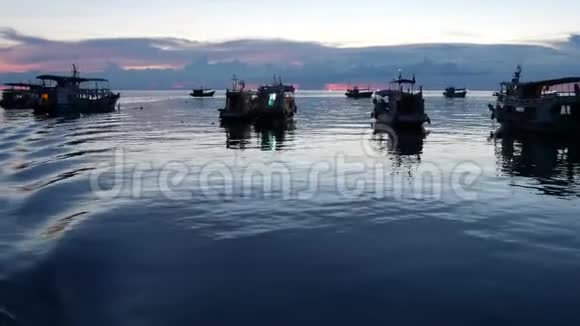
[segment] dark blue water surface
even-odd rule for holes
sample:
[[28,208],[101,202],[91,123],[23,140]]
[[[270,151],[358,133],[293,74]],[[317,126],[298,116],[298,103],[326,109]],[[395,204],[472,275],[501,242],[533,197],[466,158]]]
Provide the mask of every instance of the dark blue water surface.
[[262,128],[244,125],[219,126],[216,110],[224,105],[223,94],[213,99],[188,99],[184,92],[124,92],[121,112],[77,118],[37,118],[27,111],[0,111],[0,325],[342,325],[365,324],[388,325],[579,325],[580,316],[580,146],[572,142],[525,135],[492,140],[489,133],[495,129],[485,106],[494,100],[489,93],[474,93],[466,100],[444,100],[439,93],[427,94],[427,109],[433,123],[424,134],[396,132],[370,126],[370,100],[352,101],[337,93],[301,92],[298,97],[299,114],[293,123]]

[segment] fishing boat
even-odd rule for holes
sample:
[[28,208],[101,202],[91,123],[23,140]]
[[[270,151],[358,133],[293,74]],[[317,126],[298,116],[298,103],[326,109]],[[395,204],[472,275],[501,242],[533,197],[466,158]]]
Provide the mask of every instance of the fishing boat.
[[375,98],[373,99],[374,107],[372,117],[379,123],[383,123],[398,128],[419,129],[426,123],[431,123],[429,116],[425,112],[425,104],[422,87],[415,89],[416,81],[415,76],[411,79],[407,79],[403,78],[400,72],[398,78],[393,80],[386,89],[375,92]]
[[443,94],[446,98],[465,98],[468,92],[465,88],[462,88],[448,87]]
[[494,94],[497,98],[496,106],[489,105],[492,117],[500,123],[503,131],[511,131],[542,132],[560,134],[580,134],[580,77],[569,77],[556,79],[526,82],[521,81],[522,70],[519,65],[510,82],[504,82],[500,84],[500,91]]
[[4,84],[7,88],[2,91],[2,98],[0,101],[0,107],[8,110],[13,109],[32,109],[37,106],[39,102],[42,85],[30,83],[6,83]]
[[277,82],[274,76],[274,82],[270,85],[261,86],[257,92],[257,97],[255,103],[256,123],[266,123],[278,120],[284,120],[291,119],[297,111],[294,94],[295,94],[295,89],[293,85],[287,85],[283,84],[280,78]]
[[197,98],[208,97],[213,97],[215,93],[215,90],[204,88],[199,88],[197,89],[193,89],[191,94],[190,92],[190,96]]
[[348,98],[357,99],[367,98],[371,98],[374,92],[370,90],[370,88],[363,89],[359,89],[358,85],[353,87],[354,88],[349,88],[345,94]]
[[257,99],[257,92],[245,89],[245,83],[243,80],[239,80],[235,74],[232,79],[232,88],[226,90],[226,103],[224,108],[219,110],[221,121],[245,121],[252,122],[256,115],[255,102]]
[[39,103],[34,109],[37,114],[62,115],[85,113],[98,113],[111,112],[115,111],[116,104],[121,94],[111,92],[108,84],[108,80],[100,78],[80,78],[76,65],[73,65],[73,71],[72,76],[41,75],[36,78],[42,81],[43,85]]

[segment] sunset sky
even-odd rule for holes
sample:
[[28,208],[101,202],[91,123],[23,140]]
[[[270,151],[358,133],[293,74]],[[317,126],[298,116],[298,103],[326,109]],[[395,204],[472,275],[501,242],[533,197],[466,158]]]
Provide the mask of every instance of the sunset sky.
[[241,38],[278,38],[352,46],[445,42],[474,42],[478,43],[531,42],[563,38],[570,34],[580,32],[580,2],[569,0],[538,1],[534,0],[499,0],[477,1],[444,0],[440,1],[422,0],[406,1],[360,0],[355,2],[323,0],[268,1],[264,0],[176,0],[170,1],[138,0],[105,0],[95,1],[57,0],[48,2],[37,0],[3,2],[0,14],[0,26],[12,28],[24,34],[59,40],[76,40],[90,38],[133,37],[175,37],[203,41],[220,41]]
[[527,76],[548,77],[560,74],[580,74],[580,1],[563,0],[541,1],[533,0],[489,1],[429,0],[399,1],[371,0],[348,1],[184,0],[165,1],[141,0],[101,0],[97,1],[57,0],[49,1],[30,0],[4,2],[0,14],[0,82],[31,79],[39,72],[61,73],[70,71],[72,63],[77,64],[83,73],[105,75],[124,88],[168,88],[180,85],[187,87],[201,83],[220,86],[236,72],[249,81],[260,82],[276,71],[307,87],[322,87],[328,84],[356,81],[366,84],[380,83],[400,69],[407,69],[420,74],[427,85],[442,86],[437,84],[439,80],[453,80],[459,84],[475,84],[487,88],[511,73],[516,65],[525,65]]

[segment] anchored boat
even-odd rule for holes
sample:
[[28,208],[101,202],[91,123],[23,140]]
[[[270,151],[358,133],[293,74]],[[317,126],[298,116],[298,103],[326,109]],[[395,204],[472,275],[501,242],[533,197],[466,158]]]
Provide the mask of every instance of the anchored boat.
[[191,94],[190,92],[190,96],[198,98],[205,97],[213,97],[215,93],[215,90],[204,88],[199,88],[197,89],[193,89]]
[[39,104],[40,96],[42,85],[30,83],[7,83],[3,85],[9,88],[3,90],[2,94],[2,98],[0,101],[0,106],[7,110],[14,109],[32,109]]
[[580,77],[569,77],[557,79],[528,82],[520,82],[522,69],[519,65],[511,82],[502,82],[500,91],[494,94],[497,98],[496,106],[488,105],[492,114],[492,119],[496,119],[501,125],[503,130],[542,132],[561,134],[575,134],[580,133]]
[[220,114],[220,119],[223,121],[227,120],[230,121],[245,121],[252,122],[256,114],[255,106],[255,102],[257,98],[257,92],[245,89],[245,82],[238,79],[236,75],[234,75],[232,81],[232,88],[226,91],[226,101],[225,108],[219,110]]
[[242,121],[261,123],[271,122],[277,120],[284,120],[292,118],[297,111],[297,109],[294,98],[295,88],[291,85],[285,85],[280,81],[276,82],[271,85],[266,85],[261,87],[256,91],[245,89],[245,83],[241,81],[234,75],[232,88],[226,91],[226,103],[225,108],[219,110],[221,120]]
[[345,94],[348,98],[356,99],[367,98],[371,98],[374,92],[370,90],[370,88],[363,89],[359,89],[358,85],[353,87],[354,88],[349,88]]
[[73,72],[72,76],[43,75],[36,77],[44,83],[41,91],[39,104],[34,108],[35,113],[41,114],[60,115],[84,113],[96,113],[113,112],[120,95],[111,92],[108,84],[108,80],[99,78],[81,78],[75,65],[73,65]]
[[294,99],[295,90],[294,86],[283,84],[281,80],[280,80],[270,85],[266,85],[259,88],[257,93],[256,106],[256,122],[261,123],[279,120],[284,120],[291,119],[297,111],[297,107]]
[[446,98],[465,98],[467,94],[467,90],[464,88],[462,88],[448,87],[443,94]]
[[425,113],[422,87],[415,89],[416,80],[414,75],[412,79],[404,79],[400,73],[398,77],[392,81],[387,89],[375,92],[375,98],[373,99],[374,107],[372,116],[377,122],[382,123],[399,128],[421,128],[424,123],[430,123],[430,117]]

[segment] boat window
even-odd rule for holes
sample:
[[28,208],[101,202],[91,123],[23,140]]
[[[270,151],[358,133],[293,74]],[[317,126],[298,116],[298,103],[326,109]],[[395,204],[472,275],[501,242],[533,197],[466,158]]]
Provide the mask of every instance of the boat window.
[[571,106],[569,105],[563,105],[561,108],[561,115],[571,115]]
[[525,112],[525,108],[521,107],[516,107],[516,110],[514,111],[521,113]]
[[268,104],[269,107],[273,107],[276,101],[277,95],[276,93],[272,93],[274,94],[270,94]]

